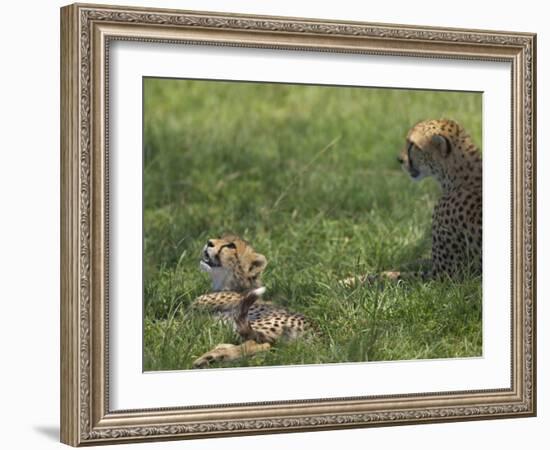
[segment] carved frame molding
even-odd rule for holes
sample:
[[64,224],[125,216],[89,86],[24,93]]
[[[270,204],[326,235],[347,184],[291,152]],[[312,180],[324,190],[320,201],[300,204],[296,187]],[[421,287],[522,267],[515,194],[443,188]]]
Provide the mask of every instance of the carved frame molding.
[[[61,418],[61,440],[73,446],[155,439],[191,438],[281,432],[307,431],[337,428],[528,416],[536,414],[536,332],[535,288],[536,284],[535,137],[536,36],[532,34],[316,20],[74,4],[61,9],[61,98],[62,243]],[[108,169],[108,69],[109,45],[114,39],[296,50],[413,56],[417,57],[509,61],[512,66],[512,159],[512,230],[512,387],[504,390],[412,394],[399,396],[278,402],[136,411],[110,411],[108,405],[108,304],[107,291],[108,281]]]

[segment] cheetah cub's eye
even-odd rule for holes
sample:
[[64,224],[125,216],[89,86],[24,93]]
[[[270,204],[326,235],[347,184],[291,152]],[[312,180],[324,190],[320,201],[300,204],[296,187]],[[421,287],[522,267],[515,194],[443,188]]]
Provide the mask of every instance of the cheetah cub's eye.
[[226,247],[232,249],[236,249],[236,244],[233,242],[226,244],[225,248]]

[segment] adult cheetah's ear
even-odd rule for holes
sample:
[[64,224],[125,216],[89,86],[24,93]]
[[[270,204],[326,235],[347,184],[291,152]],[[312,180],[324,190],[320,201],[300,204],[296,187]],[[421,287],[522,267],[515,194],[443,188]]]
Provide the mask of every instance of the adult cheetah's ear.
[[449,140],[444,136],[436,134],[434,134],[431,139],[432,143],[439,151],[442,157],[446,158],[451,153],[452,147],[452,146]]
[[250,265],[249,269],[250,273],[252,276],[256,276],[260,274],[265,268],[267,265],[267,260],[265,256],[261,254],[257,253],[256,253],[254,258]]

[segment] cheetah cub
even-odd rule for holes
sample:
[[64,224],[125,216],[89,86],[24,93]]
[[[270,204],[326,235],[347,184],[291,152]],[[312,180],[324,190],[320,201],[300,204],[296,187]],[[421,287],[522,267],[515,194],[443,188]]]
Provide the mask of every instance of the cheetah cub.
[[217,239],[209,239],[203,250],[199,268],[210,275],[212,283],[212,292],[198,297],[193,303],[194,307],[205,309],[224,320],[232,322],[236,332],[244,341],[241,345],[227,344],[220,344],[194,361],[194,368],[203,368],[214,362],[235,360],[269,350],[274,343],[280,339],[294,339],[303,334],[310,324],[301,314],[292,313],[271,303],[260,299],[265,290],[261,282],[261,276],[267,264],[265,256],[256,252],[248,242],[236,236],[227,235]]

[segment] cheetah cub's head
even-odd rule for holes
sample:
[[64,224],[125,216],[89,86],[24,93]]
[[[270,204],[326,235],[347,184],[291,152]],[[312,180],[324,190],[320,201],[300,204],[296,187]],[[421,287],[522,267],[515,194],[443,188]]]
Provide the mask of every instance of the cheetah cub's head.
[[406,143],[398,159],[406,173],[408,173],[413,180],[418,181],[428,176],[443,177],[446,171],[446,167],[451,164],[453,145],[454,139],[462,133],[462,129],[456,122],[445,119],[440,120],[429,120],[418,123],[414,127],[410,129],[407,135]]
[[200,264],[200,268],[211,276],[214,291],[230,290],[233,291],[244,291],[261,286],[261,275],[267,265],[267,261],[264,255],[256,252],[248,242],[236,236],[230,235],[226,235],[216,239],[209,239],[203,249]]

